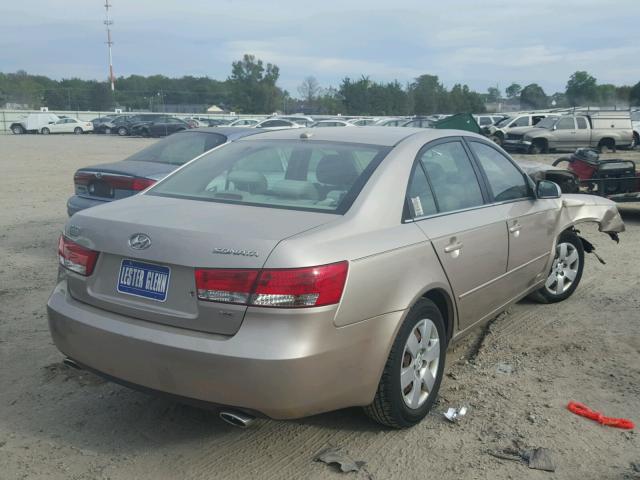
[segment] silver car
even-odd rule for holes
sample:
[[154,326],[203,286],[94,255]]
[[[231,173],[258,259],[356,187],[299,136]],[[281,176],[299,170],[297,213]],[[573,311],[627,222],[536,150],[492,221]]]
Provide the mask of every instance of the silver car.
[[60,277],[48,303],[49,326],[55,343],[70,362],[125,384],[219,405],[226,420],[245,425],[257,414],[284,420],[352,406],[362,406],[373,420],[399,429],[418,423],[432,407],[442,380],[448,345],[528,294],[548,303],[568,299],[581,280],[585,252],[594,248],[575,231],[575,225],[589,220],[614,237],[625,228],[613,201],[585,195],[561,195],[556,183],[545,181],[534,184],[503,150],[481,136],[460,131],[383,127],[274,130],[242,138],[191,161],[141,194],[77,213],[66,225],[59,244]]

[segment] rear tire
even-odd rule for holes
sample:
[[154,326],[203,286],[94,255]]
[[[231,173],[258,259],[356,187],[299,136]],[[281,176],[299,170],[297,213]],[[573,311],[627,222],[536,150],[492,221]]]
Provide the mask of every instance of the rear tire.
[[640,146],[640,135],[634,131],[632,143],[630,149],[632,150],[638,147],[639,144]]
[[599,153],[606,153],[607,149],[614,153],[616,152],[616,147],[615,140],[611,139],[604,139],[600,141],[598,145],[598,149]]
[[501,136],[497,135],[491,135],[489,138],[490,140],[500,146],[504,145],[503,144],[503,141]]
[[78,127],[77,126],[74,130],[74,134],[78,135],[83,133],[83,132],[82,128]]
[[428,413],[436,400],[443,374],[446,354],[446,330],[442,316],[436,305],[428,299],[420,299],[411,309],[400,328],[390,351],[373,403],[363,409],[372,420],[383,425],[398,429],[410,427],[420,422]]
[[44,126],[41,130],[41,134],[46,135],[50,134],[50,132],[49,128],[45,127]]
[[18,134],[23,134],[25,133],[24,128],[20,125],[16,125],[11,128],[13,134],[20,135]]
[[556,247],[555,254],[552,266],[544,285],[530,296],[539,303],[554,303],[562,301],[570,297],[578,286],[583,272],[584,262],[584,250],[582,242],[575,232],[569,230],[564,232],[559,236]]

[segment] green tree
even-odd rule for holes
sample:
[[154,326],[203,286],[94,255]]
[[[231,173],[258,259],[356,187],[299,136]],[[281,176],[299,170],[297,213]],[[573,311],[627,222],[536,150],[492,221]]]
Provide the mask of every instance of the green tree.
[[447,92],[443,85],[439,82],[438,76],[425,74],[416,78],[409,88],[412,99],[413,110],[415,114],[421,115],[425,115],[442,112],[446,108],[447,98]]
[[487,101],[490,102],[495,103],[500,101],[501,97],[501,91],[496,87],[489,87],[487,91]]
[[520,85],[516,83],[512,83],[509,87],[506,88],[505,93],[508,98],[515,98],[519,96],[520,94],[522,89],[521,85]]
[[631,88],[629,92],[629,104],[632,106],[640,106],[640,82],[638,82],[632,87]]
[[520,94],[520,103],[523,108],[540,109],[547,108],[549,103],[548,98],[543,89],[537,83],[532,83],[523,88]]
[[240,112],[251,113],[273,113],[279,104],[282,93],[276,86],[279,75],[279,67],[268,62],[265,66],[261,60],[252,55],[245,54],[241,60],[232,63],[232,73],[228,80],[230,84],[231,96],[234,107]]
[[565,92],[570,105],[573,106],[577,106],[584,103],[597,103],[599,99],[598,96],[597,80],[595,78],[585,71],[576,71],[570,78],[567,83]]

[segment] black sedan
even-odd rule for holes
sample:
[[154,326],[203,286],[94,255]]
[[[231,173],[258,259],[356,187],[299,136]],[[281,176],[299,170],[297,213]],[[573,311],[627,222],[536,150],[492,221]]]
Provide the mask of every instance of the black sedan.
[[85,167],[78,170],[74,175],[75,193],[67,202],[67,209],[69,217],[80,210],[131,196],[145,189],[164,177],[188,161],[216,147],[243,137],[262,132],[258,129],[231,127],[193,129],[177,133],[147,147],[122,161]]
[[176,117],[163,115],[156,118],[150,119],[146,119],[141,122],[132,124],[130,130],[130,135],[138,135],[148,137],[156,137],[167,136],[180,131],[192,128],[192,125]]

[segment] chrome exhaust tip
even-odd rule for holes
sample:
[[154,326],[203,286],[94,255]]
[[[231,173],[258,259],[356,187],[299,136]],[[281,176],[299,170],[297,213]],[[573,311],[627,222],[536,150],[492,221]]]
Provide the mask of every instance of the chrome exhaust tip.
[[73,360],[71,358],[65,357],[62,363],[67,366],[78,370],[82,370],[82,367],[79,365]]
[[224,410],[219,413],[220,419],[233,426],[240,428],[247,428],[255,419],[255,417],[249,415],[238,411],[234,411]]

